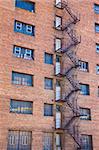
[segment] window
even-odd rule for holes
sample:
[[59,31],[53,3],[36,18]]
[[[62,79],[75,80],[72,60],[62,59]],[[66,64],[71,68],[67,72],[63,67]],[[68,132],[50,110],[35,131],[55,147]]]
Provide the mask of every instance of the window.
[[80,59],[79,64],[79,66],[80,70],[84,71],[88,71],[88,62],[82,61]]
[[99,74],[99,65],[96,65],[96,74]]
[[27,114],[32,114],[32,110],[33,104],[32,102],[21,101],[15,100],[11,100],[10,103],[10,112],[16,113]]
[[99,53],[99,44],[96,44],[96,52]]
[[95,13],[99,14],[99,4],[94,4],[94,9]]
[[99,24],[95,23],[95,30],[98,34],[99,32]]
[[53,79],[49,78],[45,78],[45,89],[51,89],[49,90],[53,89]]
[[61,129],[62,125],[62,116],[61,111],[61,107],[62,106],[56,105],[56,112],[55,121],[55,125],[56,129]]
[[32,132],[28,131],[12,131],[12,130],[8,132],[8,143],[7,150],[31,150],[31,146],[32,136]]
[[80,116],[81,114],[80,119],[83,120],[91,120],[91,114],[90,109],[86,108],[80,108]]
[[17,7],[23,9],[24,9],[31,12],[35,12],[35,3],[23,0],[16,0],[15,7]]
[[15,21],[14,27],[14,31],[17,32],[18,32],[32,36],[34,36],[34,33],[35,27],[32,25],[27,24],[19,21]]
[[53,116],[53,105],[51,104],[44,104],[44,116]]
[[61,5],[62,1],[63,0],[57,0],[55,1],[55,5],[57,8],[61,8],[61,7],[62,3]]
[[55,28],[59,30],[61,29],[62,25],[62,17],[58,16],[56,16],[55,19]]
[[83,95],[89,95],[90,94],[89,89],[89,85],[85,84],[80,84],[80,86],[81,92],[79,92]]
[[57,38],[55,40],[55,51],[60,50],[62,47],[62,43],[61,39]]
[[52,150],[53,149],[52,146],[53,146],[52,143],[52,137],[53,137],[52,133],[44,133],[43,138],[43,150]]
[[81,150],[93,150],[92,140],[92,136],[90,135],[81,135]]
[[47,64],[53,64],[53,54],[44,53],[46,54],[44,56],[45,58],[44,62]]
[[14,46],[13,51],[14,56],[21,58],[28,59],[30,60],[34,58],[33,57],[34,50],[29,49],[17,46]]
[[60,149],[58,150],[61,150],[61,134],[58,134],[57,132],[56,137],[56,147]]
[[33,76],[31,75],[21,73],[13,72],[12,73],[12,83],[15,84],[24,85],[29,86],[33,86]]
[[56,80],[56,101],[60,100],[61,98],[61,84],[59,80]]

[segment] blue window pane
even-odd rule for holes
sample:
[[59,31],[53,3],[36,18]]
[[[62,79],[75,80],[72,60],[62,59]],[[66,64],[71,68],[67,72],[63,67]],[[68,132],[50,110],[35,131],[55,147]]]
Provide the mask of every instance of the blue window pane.
[[22,0],[16,0],[15,6],[19,8],[27,10],[31,12],[35,12],[35,3]]
[[98,4],[94,4],[94,9],[95,13],[99,14],[99,5]]
[[96,44],[96,52],[99,53],[99,44]]
[[99,33],[99,24],[95,24],[95,31]]
[[33,82],[32,84],[33,80],[33,76],[31,75],[24,74],[20,73],[12,72],[12,80],[13,84],[16,84],[29,86],[33,86]]
[[53,64],[53,55],[51,54],[45,53],[45,63],[48,64]]
[[27,35],[34,36],[35,34],[35,26],[31,25],[18,21],[15,20],[14,27],[14,31],[17,32],[22,33]]
[[18,46],[15,46],[14,44],[13,51],[14,56],[21,58],[22,58],[30,60],[32,59],[33,61],[34,57],[33,56],[34,50],[22,47]]
[[53,105],[51,104],[44,104],[44,116],[53,116]]
[[89,85],[84,84],[80,84],[81,92],[81,94],[85,95],[89,95]]
[[33,106],[32,102],[28,102],[22,101],[11,100],[10,103],[10,112],[18,113],[27,114],[32,114],[32,106]]
[[53,79],[45,78],[45,89],[53,89]]

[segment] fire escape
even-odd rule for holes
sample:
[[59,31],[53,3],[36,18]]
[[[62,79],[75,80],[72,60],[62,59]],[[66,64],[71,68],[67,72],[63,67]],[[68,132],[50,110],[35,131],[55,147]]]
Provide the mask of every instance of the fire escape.
[[[67,89],[64,97],[63,97],[59,95],[57,99],[56,97],[55,103],[57,103],[61,104],[62,108],[62,112],[64,108],[65,109],[67,108],[64,106],[68,106],[72,113],[68,120],[66,117],[65,123],[60,124],[62,125],[58,125],[59,121],[58,122],[56,117],[56,131],[57,129],[61,129],[65,132],[66,130],[67,132],[74,140],[76,144],[76,150],[80,150],[81,148],[80,140],[79,136],[80,137],[77,124],[77,120],[78,120],[80,116],[80,112],[79,108],[77,104],[77,99],[78,93],[80,89],[80,87],[79,83],[76,79],[75,75],[78,67],[79,67],[79,63],[78,59],[76,55],[76,51],[74,51],[74,47],[75,49],[77,45],[80,44],[81,40],[81,37],[77,37],[76,34],[76,33],[73,28],[74,25],[80,21],[79,17],[76,16],[72,11],[70,7],[69,7],[67,2],[65,1],[58,0],[55,6],[55,7],[60,9],[63,10],[69,14],[70,18],[66,23],[65,26],[61,25],[54,27],[60,31],[57,32],[66,32],[69,37],[71,42],[68,43],[66,47],[63,47],[63,46],[55,50],[56,55],[58,54],[62,56],[68,57],[70,61],[71,62],[69,66],[67,66],[64,70],[66,71],[62,71],[62,70],[59,64],[58,67],[58,71],[55,72],[55,76],[60,78],[63,79],[63,78],[67,79],[68,83],[70,85],[68,91]],[[60,150],[62,149],[61,147]]]

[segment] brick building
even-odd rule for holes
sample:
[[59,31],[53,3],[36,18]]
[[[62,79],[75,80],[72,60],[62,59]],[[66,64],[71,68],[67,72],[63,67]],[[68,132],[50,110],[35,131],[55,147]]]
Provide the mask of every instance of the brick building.
[[99,0],[72,0],[68,1],[54,0],[0,0],[0,69],[0,143],[0,150],[79,150],[77,149],[86,150],[99,150],[99,107],[99,84],[98,80],[99,76],[99,20]]

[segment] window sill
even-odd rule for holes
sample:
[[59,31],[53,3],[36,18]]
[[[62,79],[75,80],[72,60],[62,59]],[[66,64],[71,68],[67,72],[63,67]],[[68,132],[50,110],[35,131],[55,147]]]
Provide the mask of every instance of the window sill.
[[29,113],[19,113],[11,111],[9,113],[13,114],[22,115],[31,115],[32,117],[33,113],[29,114],[31,113],[27,114]]
[[25,60],[34,61],[34,58],[30,58],[18,57],[17,56],[13,54],[12,56],[16,58]]
[[32,85],[26,85],[20,84],[16,84],[12,82],[12,85],[25,87],[35,87]]
[[80,69],[78,70],[84,72],[89,73],[89,71],[88,70]]
[[32,10],[32,11],[27,10],[16,6],[15,7],[16,10],[20,10],[31,13],[31,14],[35,14],[35,11]]
[[44,114],[44,117],[51,117],[51,118],[55,116],[45,116]]
[[48,90],[53,90],[53,87],[52,89],[46,88],[43,89]]

